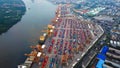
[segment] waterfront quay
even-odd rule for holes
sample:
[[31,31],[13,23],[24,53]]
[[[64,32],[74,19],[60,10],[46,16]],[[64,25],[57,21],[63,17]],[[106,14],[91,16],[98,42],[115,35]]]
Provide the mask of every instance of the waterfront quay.
[[[21,67],[28,68],[70,68],[75,66],[78,61],[80,61],[94,44],[102,35],[104,32],[102,28],[98,25],[94,23],[93,22],[78,18],[75,15],[71,14],[70,8],[72,8],[67,4],[60,4],[57,9],[55,18],[53,18],[52,23],[49,24],[47,29],[43,35],[44,36],[40,36],[40,39],[37,45],[35,46],[31,46],[32,50],[33,51],[29,54],[24,54],[29,57],[26,60],[24,64],[20,65],[18,65],[18,68],[23,68]],[[85,62],[84,60],[83,62]]]

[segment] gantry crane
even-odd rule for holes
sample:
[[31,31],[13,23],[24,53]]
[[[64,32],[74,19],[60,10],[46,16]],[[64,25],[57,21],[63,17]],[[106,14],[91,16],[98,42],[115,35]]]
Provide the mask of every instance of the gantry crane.
[[90,38],[87,38],[86,40],[86,44],[90,44]]
[[63,54],[65,55],[62,55],[61,60],[62,65],[63,64],[67,64],[68,59],[68,55],[67,54]]
[[78,54],[80,50],[80,46],[78,45],[77,45],[76,51]]
[[52,18],[52,21],[55,25],[58,21],[58,20],[61,16],[61,11],[60,7],[61,7],[60,5],[56,11],[56,16],[53,20]]
[[55,27],[56,26],[48,25],[47,28],[47,30],[42,30],[42,32],[46,32],[46,34],[42,36],[40,36],[39,44],[42,44],[40,45],[44,44],[45,40],[46,40],[47,36],[51,36]]
[[39,52],[42,52],[43,50],[42,45],[39,45],[39,44],[35,46],[30,46],[30,48],[35,49]]
[[[52,36],[50,35],[52,34],[55,27],[56,26],[50,25],[48,25],[47,28],[47,30],[43,30],[42,32],[46,32],[48,36]],[[42,36],[41,35],[41,37],[42,37]]]
[[35,50],[34,50],[29,54],[25,54],[25,56],[34,57],[33,60],[30,60],[34,62],[39,62],[39,58],[37,56],[38,52]]
[[29,47],[33,49],[33,51],[29,54],[25,54],[25,56],[27,56],[32,57],[30,56],[34,57],[34,60],[31,61],[36,62],[38,63],[41,56],[43,56],[44,58],[43,50],[45,47],[45,45],[40,46],[42,45],[37,45],[35,46],[31,46]]

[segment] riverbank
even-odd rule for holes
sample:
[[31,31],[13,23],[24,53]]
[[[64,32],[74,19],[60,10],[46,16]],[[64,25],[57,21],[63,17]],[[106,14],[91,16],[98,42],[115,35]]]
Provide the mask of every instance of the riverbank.
[[6,32],[0,35],[0,51],[1,49],[0,54],[1,54],[0,59],[0,68],[17,68],[17,65],[24,62],[26,57],[25,58],[24,53],[28,53],[32,50],[28,47],[31,45],[32,45],[36,44],[38,39],[39,39],[39,35],[42,34],[41,31],[41,30],[44,29],[44,25],[45,26],[49,23],[50,23],[51,20],[54,16],[55,15],[54,12],[56,8],[56,5],[54,5],[51,3],[45,0],[41,1],[42,0],[34,0],[34,2],[31,0],[23,0],[23,1],[25,4],[26,8],[30,8],[31,9],[26,9],[26,11],[24,15],[22,17],[20,21],[13,26]]
[[0,0],[0,34],[1,34],[7,31],[15,24],[20,21],[22,17],[25,13],[26,12],[26,8],[24,2],[21,0],[9,0],[11,1],[5,0]]

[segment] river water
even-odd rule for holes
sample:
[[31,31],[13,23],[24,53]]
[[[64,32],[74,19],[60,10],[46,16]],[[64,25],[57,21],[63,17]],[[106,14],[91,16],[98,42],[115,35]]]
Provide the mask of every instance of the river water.
[[23,63],[25,61],[26,57],[25,58],[24,53],[30,53],[31,49],[28,47],[31,45],[36,45],[38,40],[39,40],[39,37],[41,33],[41,29],[42,31],[46,25],[50,23],[52,18],[54,18],[55,14],[55,11],[57,6],[53,4],[52,3],[45,0],[23,0],[26,6],[27,11],[26,12],[24,16],[22,17],[21,21],[16,24],[5,33],[1,35],[0,36],[0,68],[17,68],[17,65]]

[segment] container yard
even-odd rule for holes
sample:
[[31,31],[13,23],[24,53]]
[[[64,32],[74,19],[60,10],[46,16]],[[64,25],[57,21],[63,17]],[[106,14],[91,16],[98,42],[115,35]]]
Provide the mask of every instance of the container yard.
[[103,32],[102,28],[98,25],[93,23],[93,22],[82,20],[84,19],[79,19],[74,15],[70,13],[70,5],[66,4],[62,5],[59,5],[55,13],[56,13],[55,19],[54,17],[51,23],[47,26],[47,30],[43,30],[42,32],[44,32],[43,36],[40,36],[40,40],[39,40],[37,45],[29,47],[32,48],[32,52],[29,54],[25,54],[25,56],[29,56],[28,57],[22,65],[18,65],[18,68],[73,68],[77,62],[81,59],[92,46],[95,41],[96,43],[96,39],[98,39],[101,35]]

